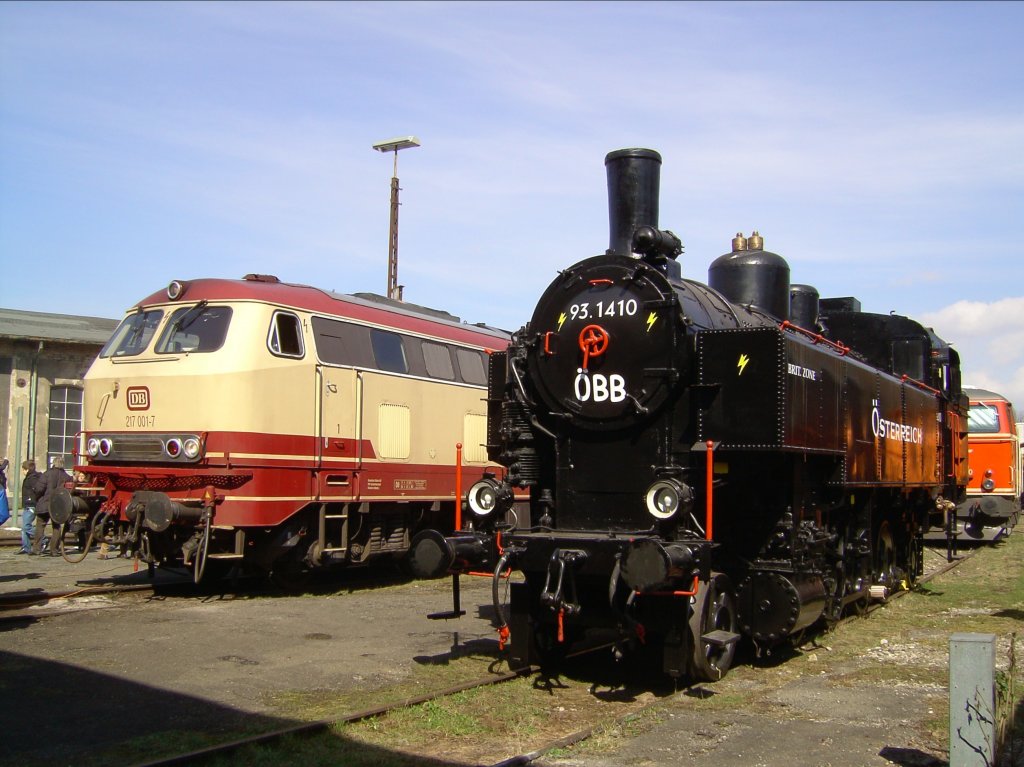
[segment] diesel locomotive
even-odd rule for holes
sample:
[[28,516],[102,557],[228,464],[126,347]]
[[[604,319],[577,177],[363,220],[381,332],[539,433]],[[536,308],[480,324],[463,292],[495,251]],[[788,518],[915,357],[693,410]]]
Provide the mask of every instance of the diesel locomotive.
[[[488,475],[468,489],[466,526],[449,537],[428,530],[414,539],[409,559],[420,577],[490,572],[502,639],[510,632],[512,665],[555,661],[591,628],[614,632],[616,652],[653,648],[666,674],[715,681],[728,671],[741,638],[767,648],[911,584],[922,570],[922,534],[962,501],[967,475],[966,416],[957,352],[930,330],[906,316],[864,313],[854,297],[821,299],[814,287],[791,284],[788,262],[766,249],[759,233],[734,238],[731,250],[711,263],[706,283],[682,275],[680,239],[658,227],[661,155],[649,149],[623,149],[606,156],[611,242],[606,252],[561,269],[505,352],[490,355],[487,445],[490,457],[507,469],[506,476]],[[520,492],[529,492],[528,509],[517,507]]]
[[501,467],[489,461],[485,448],[487,352],[506,348],[507,332],[466,323],[447,313],[368,294],[342,295],[253,273],[239,280],[217,279],[176,280],[132,306],[85,376],[83,426],[75,469],[81,479],[71,491],[62,490],[51,506],[54,523],[78,526],[111,554],[135,557],[151,566],[189,567],[198,583],[210,564],[266,571],[291,585],[313,570],[405,555],[413,534],[425,527],[454,531],[461,480],[468,484]]
[[1017,431],[1015,410],[1012,402],[1002,395],[988,390],[970,387],[964,389],[969,399],[968,426],[969,463],[967,496],[957,507],[956,531],[958,539],[964,541],[993,541],[1009,535],[1019,521],[1024,487],[1022,482],[1021,441]]

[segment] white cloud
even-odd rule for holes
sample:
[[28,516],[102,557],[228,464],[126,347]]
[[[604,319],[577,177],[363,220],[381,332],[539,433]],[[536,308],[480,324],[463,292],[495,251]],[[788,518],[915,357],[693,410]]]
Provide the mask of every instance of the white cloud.
[[1009,297],[988,302],[962,300],[936,311],[924,314],[919,318],[922,323],[933,328],[937,334],[956,348],[961,356],[963,379],[965,384],[994,391],[1007,397],[1024,410],[1024,297]]

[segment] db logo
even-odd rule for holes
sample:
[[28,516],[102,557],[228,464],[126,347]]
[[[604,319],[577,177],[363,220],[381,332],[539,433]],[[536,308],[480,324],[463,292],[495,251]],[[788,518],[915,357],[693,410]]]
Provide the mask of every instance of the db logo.
[[147,410],[150,405],[150,394],[147,386],[135,386],[133,387],[128,387],[126,391],[127,405],[128,409],[132,411]]

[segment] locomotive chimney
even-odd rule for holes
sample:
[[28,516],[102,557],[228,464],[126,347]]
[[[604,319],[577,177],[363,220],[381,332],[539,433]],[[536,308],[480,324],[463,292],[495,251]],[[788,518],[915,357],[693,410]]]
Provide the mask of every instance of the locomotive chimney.
[[632,242],[634,233],[643,226],[658,229],[661,155],[652,149],[632,148],[609,152],[605,161],[607,174],[610,235],[608,253],[628,255],[633,252]]

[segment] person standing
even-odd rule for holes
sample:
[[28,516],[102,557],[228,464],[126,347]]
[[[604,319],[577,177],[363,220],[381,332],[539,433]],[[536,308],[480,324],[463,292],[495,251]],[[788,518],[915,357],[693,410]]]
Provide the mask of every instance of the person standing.
[[15,554],[28,554],[31,549],[31,543],[34,532],[35,522],[35,509],[39,496],[39,492],[36,487],[37,480],[42,476],[36,469],[35,461],[25,460],[22,465],[25,474],[22,484],[22,528],[21,537],[22,545],[20,550]]
[[5,456],[0,463],[0,525],[5,524],[10,517],[9,503],[6,495],[7,483],[6,471],[9,464],[8,460]]
[[[67,482],[72,481],[72,477],[64,470],[64,461],[63,456],[56,456],[52,461],[51,467],[41,474],[35,482],[35,487],[40,494],[36,508],[36,522],[30,554],[35,555],[40,554],[43,532],[46,525],[50,520],[50,501],[55,490],[61,487]],[[60,543],[57,528],[51,524],[52,532],[49,547],[49,555],[59,555]]]

